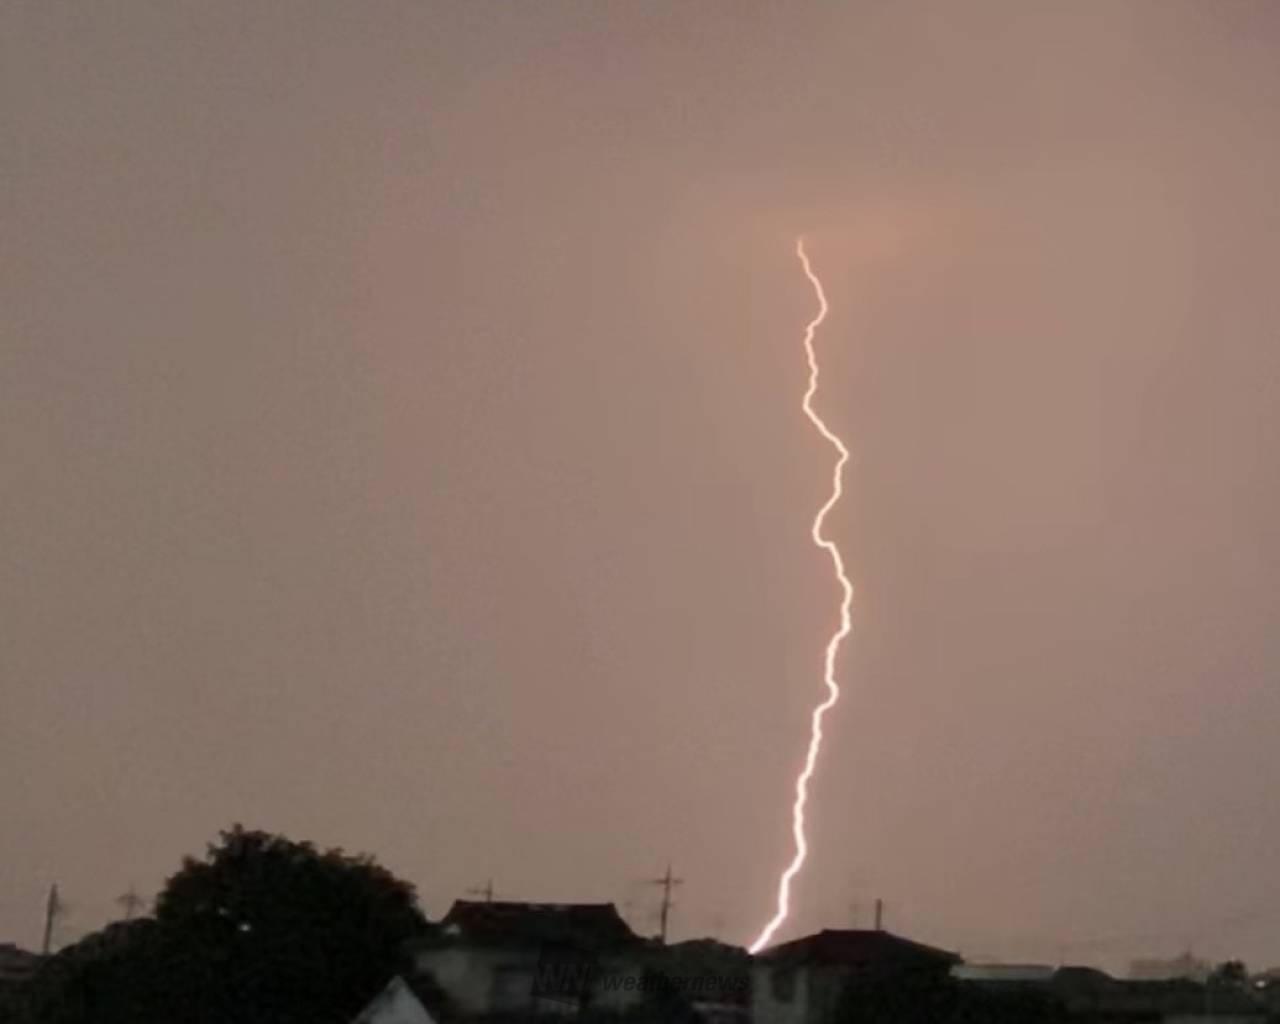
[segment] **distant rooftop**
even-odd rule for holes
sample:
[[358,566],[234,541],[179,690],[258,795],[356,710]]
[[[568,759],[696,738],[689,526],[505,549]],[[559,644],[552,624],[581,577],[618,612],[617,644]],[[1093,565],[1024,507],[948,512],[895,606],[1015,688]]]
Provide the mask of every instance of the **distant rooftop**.
[[9,943],[0,943],[0,982],[9,982],[25,980],[35,972],[44,958],[39,954],[31,952]]
[[1266,1011],[1246,992],[1232,988],[1206,989],[1203,985],[1185,978],[1154,980],[1120,980],[1097,968],[1075,965],[1047,968],[1036,965],[1010,965],[990,964],[953,967],[952,975],[980,986],[998,989],[1019,986],[1033,986],[1057,997],[1071,1012],[1157,1020],[1172,1015],[1196,1016],[1205,1015],[1230,1016],[1242,1021],[1262,1021]]
[[951,969],[952,976],[960,980],[999,983],[1045,983],[1053,978],[1056,968],[1050,965],[1034,964],[986,963],[988,964],[958,964]]

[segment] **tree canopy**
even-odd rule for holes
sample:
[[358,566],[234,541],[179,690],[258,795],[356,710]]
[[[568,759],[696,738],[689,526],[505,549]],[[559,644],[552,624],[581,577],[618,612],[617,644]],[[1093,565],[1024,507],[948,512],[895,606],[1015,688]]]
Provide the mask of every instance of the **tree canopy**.
[[48,964],[33,990],[32,1011],[43,1024],[124,1024],[167,1024],[179,1020],[193,1024],[345,1024],[400,966],[407,943],[427,930],[413,887],[367,858],[236,826],[221,833],[202,859],[188,858],[156,899],[155,917],[104,931],[101,938],[69,948]]

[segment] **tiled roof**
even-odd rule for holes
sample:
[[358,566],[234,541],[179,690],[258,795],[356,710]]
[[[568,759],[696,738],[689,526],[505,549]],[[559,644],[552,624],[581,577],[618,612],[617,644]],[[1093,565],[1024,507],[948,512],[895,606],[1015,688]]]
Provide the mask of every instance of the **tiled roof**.
[[562,904],[497,901],[486,902],[460,900],[455,902],[440,924],[439,933],[443,942],[485,945],[533,945],[560,944],[583,948],[602,948],[644,944],[621,917],[612,903],[594,904]]
[[[433,1024],[447,1024],[458,1019],[456,1011],[434,980],[428,977],[397,975],[373,998],[351,1024],[372,1024],[386,1016],[391,1020],[416,1019],[424,1016]],[[413,1007],[411,1000],[415,1000],[423,1013]]]

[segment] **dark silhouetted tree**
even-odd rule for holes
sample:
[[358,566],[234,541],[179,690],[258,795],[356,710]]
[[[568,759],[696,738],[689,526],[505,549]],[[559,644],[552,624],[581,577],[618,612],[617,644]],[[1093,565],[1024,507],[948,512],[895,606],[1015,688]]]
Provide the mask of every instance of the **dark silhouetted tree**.
[[215,1022],[294,1024],[345,1023],[399,966],[407,942],[427,930],[412,887],[365,857],[349,857],[340,850],[320,851],[310,844],[236,826],[211,845],[204,860],[188,859],[167,884],[156,901],[156,919],[171,956],[170,979],[182,979],[183,990],[199,994],[199,1005],[209,1008],[207,1020]]
[[236,826],[210,845],[204,859],[187,859],[156,900],[155,917],[113,926],[55,957],[42,969],[33,990],[33,1020],[45,1024],[325,1024],[346,1024],[401,966],[406,944],[429,927],[417,906],[414,889],[367,858],[346,856],[341,850],[320,851],[310,844]]
[[144,918],[110,925],[59,951],[42,965],[25,994],[24,1013],[15,1019],[41,1024],[130,1024],[163,1019],[164,1003],[160,983],[163,961],[156,921]]

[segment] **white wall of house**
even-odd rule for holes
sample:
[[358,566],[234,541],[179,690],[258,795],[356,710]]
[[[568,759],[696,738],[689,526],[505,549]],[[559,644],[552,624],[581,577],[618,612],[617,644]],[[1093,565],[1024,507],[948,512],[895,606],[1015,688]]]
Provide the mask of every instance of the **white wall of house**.
[[809,978],[807,969],[802,967],[780,970],[766,963],[758,962],[753,966],[752,989],[752,1024],[806,1024],[809,1020]]
[[850,969],[840,966],[815,964],[799,965],[787,971],[775,970],[766,963],[757,963],[753,969],[752,1002],[753,1024],[824,1024],[833,1019],[837,1005],[851,976]]
[[[540,959],[540,950],[533,948],[491,948],[459,945],[420,950],[414,962],[417,968],[430,974],[460,1010],[470,1013],[525,1010],[534,1006],[533,990]],[[645,993],[639,984],[629,987],[624,982],[629,977],[641,978],[641,966],[638,959],[620,958],[599,963],[592,1005],[622,1011],[640,1003]],[[576,1006],[556,1001],[539,999],[535,1005],[543,1013],[576,1012]],[[606,977],[614,982],[606,985]]]
[[592,998],[592,1007],[616,1011],[623,1011],[640,1003],[644,998],[642,966],[638,959],[603,960],[598,966]]
[[[518,1009],[527,1007],[537,961],[536,953],[521,955],[520,951],[496,950],[474,947],[452,946],[418,951],[415,966],[430,974],[461,1011],[476,1014],[505,1009]],[[515,998],[515,991],[521,970],[527,973],[527,983],[523,986],[524,1001],[518,1004],[494,1005],[496,995],[499,1002]],[[501,969],[502,977],[497,977]]]

